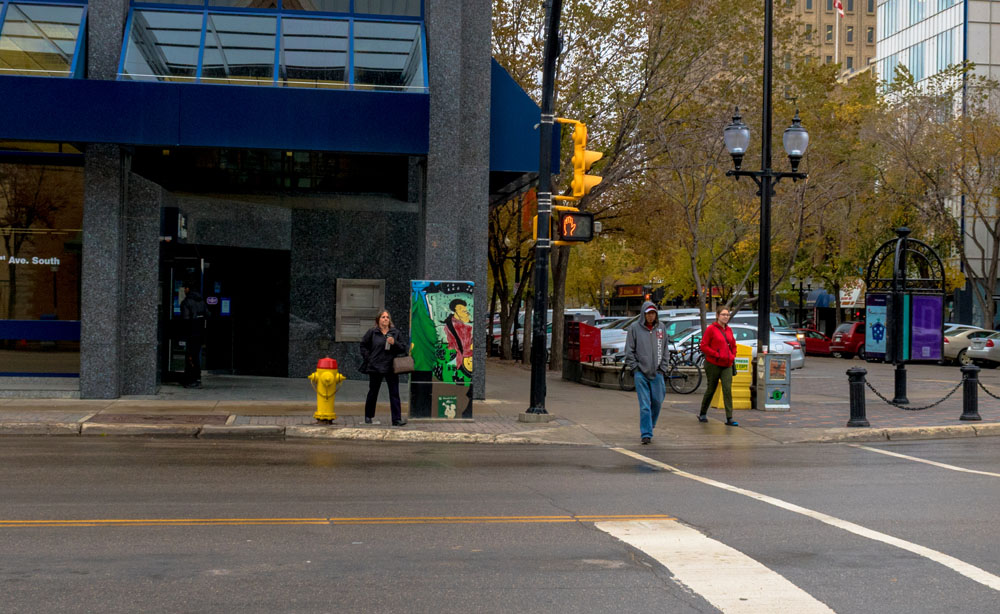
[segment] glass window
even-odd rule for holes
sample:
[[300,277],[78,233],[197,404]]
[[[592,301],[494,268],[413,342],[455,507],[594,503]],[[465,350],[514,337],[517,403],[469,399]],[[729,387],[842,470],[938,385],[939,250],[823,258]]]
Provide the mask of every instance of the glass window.
[[805,6],[806,10],[810,11],[813,10],[813,0],[806,0]]
[[251,85],[274,85],[276,27],[276,18],[269,16],[256,16],[236,14],[211,13],[207,15],[205,45],[201,82],[208,83]]
[[812,35],[813,25],[811,24],[806,24],[805,29],[805,39],[808,41],[812,41]]
[[853,60],[853,56],[847,56],[846,59],[846,69],[853,72],[854,66]]
[[825,59],[825,63],[827,64],[831,64],[833,60],[833,56],[831,55],[826,55]]
[[827,6],[826,8],[827,12],[832,12],[834,7],[834,1],[832,0],[827,0]]
[[164,81],[193,81],[196,77],[201,34],[204,17],[203,13],[190,13],[144,10],[134,10],[125,52],[125,56],[120,77],[133,80]]
[[[208,7],[250,8],[257,9],[278,9],[278,0],[207,0]],[[159,0],[148,0],[156,3]]]
[[283,10],[296,10],[326,12],[339,12],[348,13],[350,10],[350,0],[282,0],[282,6]]
[[419,17],[421,14],[421,0],[354,0],[354,12],[383,15],[390,15]]
[[853,12],[854,10],[854,0],[846,0],[846,11],[849,12]]
[[298,19],[285,17],[282,21],[282,40],[279,83],[284,86],[305,87],[346,87],[349,24],[345,21],[314,19]]
[[827,25],[826,28],[826,41],[828,42],[832,42],[833,40],[833,26],[831,25]]
[[867,27],[866,36],[866,42],[870,44],[875,42],[874,41],[874,27]]
[[79,375],[79,296],[82,246],[83,176],[82,167],[11,164],[0,164],[0,258],[5,266],[0,266],[0,373],[18,375]]
[[849,43],[853,43],[854,26],[847,26],[846,29],[846,42]]
[[354,82],[356,86],[369,86],[373,89],[411,91],[425,91],[420,24],[402,23],[355,21],[354,26]]
[[871,14],[875,12],[875,0],[867,0],[867,11],[870,15]]
[[77,48],[77,40],[81,27],[84,7],[35,4],[18,4],[10,3],[7,8],[6,16],[0,30],[0,74],[65,77],[72,76],[74,56]]

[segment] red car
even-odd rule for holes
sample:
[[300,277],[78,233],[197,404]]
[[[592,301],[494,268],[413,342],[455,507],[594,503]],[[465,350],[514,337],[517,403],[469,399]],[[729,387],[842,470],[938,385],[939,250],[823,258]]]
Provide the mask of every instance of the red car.
[[808,355],[816,355],[827,356],[831,354],[830,344],[832,339],[823,333],[812,329],[800,328],[795,330],[804,342],[805,353]]
[[861,321],[854,321],[852,322],[845,322],[838,326],[834,333],[829,347],[832,355],[836,357],[850,358],[855,355],[864,360],[865,332],[865,323]]

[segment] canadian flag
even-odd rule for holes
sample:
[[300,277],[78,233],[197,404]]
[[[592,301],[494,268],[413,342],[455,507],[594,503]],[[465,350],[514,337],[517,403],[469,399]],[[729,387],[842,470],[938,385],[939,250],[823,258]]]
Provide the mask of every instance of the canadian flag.
[[844,19],[845,15],[842,0],[834,0],[834,5],[840,17]]

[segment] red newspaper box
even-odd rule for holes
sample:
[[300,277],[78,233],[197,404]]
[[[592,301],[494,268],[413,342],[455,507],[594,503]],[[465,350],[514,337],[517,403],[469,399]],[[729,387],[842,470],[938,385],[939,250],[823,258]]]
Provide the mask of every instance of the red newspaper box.
[[579,362],[601,362],[601,329],[582,322],[579,325]]

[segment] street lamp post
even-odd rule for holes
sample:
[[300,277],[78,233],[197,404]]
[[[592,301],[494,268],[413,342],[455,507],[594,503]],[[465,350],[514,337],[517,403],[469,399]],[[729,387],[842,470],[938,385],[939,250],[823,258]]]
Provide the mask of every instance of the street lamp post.
[[808,174],[796,172],[808,145],[809,133],[803,128],[797,110],[791,126],[783,133],[783,144],[789,159],[792,172],[774,172],[771,167],[771,150],[772,128],[771,116],[772,76],[772,0],[765,0],[762,126],[762,167],[760,171],[741,171],[742,160],[750,141],[749,128],[744,124],[737,108],[731,123],[725,129],[723,134],[726,147],[733,160],[734,170],[728,171],[727,176],[752,178],[758,187],[758,194],[761,199],[760,227],[758,312],[758,344],[760,352],[767,353],[769,347],[771,290],[770,285],[770,206],[774,186],[783,178],[806,179]]
[[797,283],[798,285],[799,308],[798,323],[800,327],[804,327],[804,317],[805,313],[804,302],[804,296],[807,291],[811,291],[811,278],[800,279],[792,276],[789,280],[794,288]]

